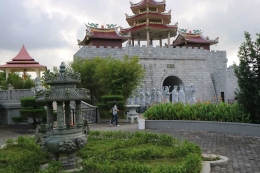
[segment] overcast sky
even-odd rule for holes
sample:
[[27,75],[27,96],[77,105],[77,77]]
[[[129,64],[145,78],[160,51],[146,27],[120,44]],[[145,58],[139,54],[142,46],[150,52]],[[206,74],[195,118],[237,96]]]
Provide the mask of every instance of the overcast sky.
[[[77,39],[83,40],[86,28],[84,24],[89,22],[99,23],[99,26],[112,23],[125,27],[129,27],[125,19],[125,13],[132,15],[129,0],[0,0],[0,64],[2,65],[17,55],[23,44],[31,56],[42,65],[46,65],[49,70],[55,66],[59,66],[61,61],[69,62],[73,60],[73,56],[79,49],[77,43]],[[252,36],[254,41],[256,37],[255,34],[260,32],[260,24],[259,20],[260,12],[260,0],[170,0],[166,0],[166,11],[171,10],[172,17],[171,20],[172,24],[178,23],[179,28],[195,29],[199,29],[203,31],[203,35],[213,39],[219,36],[219,43],[215,46],[211,46],[211,50],[226,50],[229,65],[240,62],[237,57],[238,48],[244,40],[244,31],[248,31]],[[136,3],[141,0],[131,0]]]

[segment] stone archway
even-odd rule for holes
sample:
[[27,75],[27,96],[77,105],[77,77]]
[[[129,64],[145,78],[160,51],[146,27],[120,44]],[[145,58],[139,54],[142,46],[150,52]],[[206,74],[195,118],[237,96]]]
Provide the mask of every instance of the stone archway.
[[[171,92],[173,88],[174,85],[177,85],[178,87],[178,91],[179,89],[179,87],[181,84],[184,85],[181,79],[176,76],[169,76],[165,78],[163,82],[163,85],[161,86],[170,86],[169,91]],[[170,95],[170,101],[172,101],[172,95]]]

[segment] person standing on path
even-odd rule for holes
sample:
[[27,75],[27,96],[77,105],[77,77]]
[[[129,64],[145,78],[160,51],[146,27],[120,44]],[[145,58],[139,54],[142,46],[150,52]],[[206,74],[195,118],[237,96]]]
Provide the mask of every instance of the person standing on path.
[[114,117],[112,121],[111,119],[110,125],[111,127],[114,121],[116,122],[116,126],[121,126],[119,125],[118,124],[118,116],[117,112],[119,111],[117,108],[117,103],[118,102],[114,101],[113,108],[112,107],[112,112]]

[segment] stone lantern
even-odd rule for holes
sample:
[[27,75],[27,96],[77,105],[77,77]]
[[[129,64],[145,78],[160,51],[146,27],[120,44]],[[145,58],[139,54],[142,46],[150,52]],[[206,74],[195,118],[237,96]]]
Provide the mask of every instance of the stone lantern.
[[[81,100],[89,99],[88,90],[81,88],[76,88],[76,84],[81,82],[80,73],[66,71],[64,62],[61,62],[59,73],[45,73],[44,80],[46,84],[50,85],[49,89],[37,92],[36,97],[36,102],[46,102],[47,108],[47,124],[43,124],[38,126],[36,130],[36,140],[41,146],[52,154],[55,160],[61,161],[65,170],[74,169],[78,162],[79,164],[82,160],[75,156],[77,151],[86,145],[87,141],[86,129],[87,122],[84,122],[82,118],[81,105]],[[70,104],[71,101],[75,101],[75,122],[73,119],[74,124],[71,124],[72,120]],[[57,103],[57,127],[54,126],[53,101]],[[67,157],[60,157],[61,154]]]

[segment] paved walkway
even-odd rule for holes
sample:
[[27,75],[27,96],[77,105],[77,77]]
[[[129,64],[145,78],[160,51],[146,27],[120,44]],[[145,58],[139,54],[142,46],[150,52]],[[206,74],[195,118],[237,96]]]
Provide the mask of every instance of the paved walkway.
[[[204,153],[210,153],[218,155],[222,155],[227,157],[230,159],[226,165],[212,167],[212,173],[260,173],[260,138],[247,136],[210,132],[197,131],[175,130],[166,129],[160,130],[155,130],[147,129],[143,131],[162,133],[166,133],[172,135],[177,138],[184,140],[185,139],[198,144],[201,148]],[[20,127],[16,126],[0,126],[0,144],[6,139],[10,137],[14,138],[20,135],[27,134],[34,134],[26,125]],[[132,132],[134,131],[138,131],[138,124],[124,123],[122,120],[119,127],[114,126],[110,127],[110,125],[106,122],[102,122],[99,124],[90,124],[90,130],[114,130],[128,131]]]

